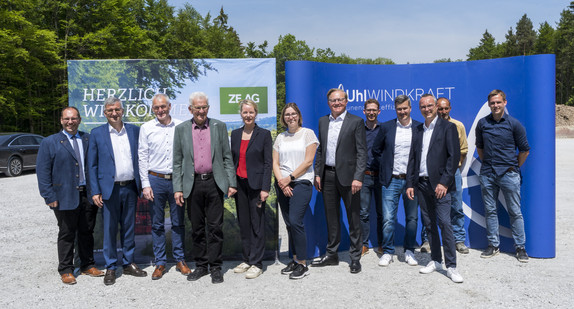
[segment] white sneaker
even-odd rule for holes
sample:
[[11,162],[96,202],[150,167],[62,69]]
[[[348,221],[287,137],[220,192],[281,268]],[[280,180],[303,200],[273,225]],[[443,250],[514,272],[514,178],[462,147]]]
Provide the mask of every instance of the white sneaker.
[[430,261],[427,265],[419,270],[420,273],[423,274],[428,274],[433,272],[437,270],[442,270],[442,264],[435,261]]
[[246,271],[245,278],[248,279],[252,279],[256,278],[262,274],[262,270],[256,266],[254,265],[253,265]]
[[393,260],[392,255],[388,254],[383,254],[379,260],[378,266],[385,266],[383,267],[389,266],[389,265]]
[[449,277],[453,282],[457,283],[461,283],[463,282],[463,278],[462,277],[454,267],[449,267],[447,270],[447,277]]
[[250,265],[249,265],[246,263],[243,262],[237,266],[233,269],[234,273],[243,273],[250,269]]
[[418,262],[415,257],[413,252],[410,250],[406,250],[405,253],[405,260],[408,265],[413,266],[417,266],[418,264]]

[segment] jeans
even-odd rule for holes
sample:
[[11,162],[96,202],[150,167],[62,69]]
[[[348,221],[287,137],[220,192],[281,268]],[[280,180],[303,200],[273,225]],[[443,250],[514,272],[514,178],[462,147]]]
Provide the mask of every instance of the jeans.
[[[452,200],[450,216],[451,218],[451,223],[456,244],[458,242],[464,243],[466,239],[466,232],[464,228],[465,218],[462,206],[463,201],[462,198],[463,189],[462,186],[462,177],[458,168],[455,174],[456,191],[451,192],[451,200]],[[426,229],[423,224],[421,231],[421,239],[424,243],[428,241],[428,237]]]
[[506,207],[509,215],[512,233],[516,248],[524,248],[525,244],[525,234],[523,217],[521,212],[520,197],[521,199],[520,190],[521,176],[516,171],[510,171],[502,175],[498,176],[494,174],[480,175],[482,197],[485,209],[485,213],[487,236],[489,244],[497,248],[500,244],[499,237],[499,226],[497,210],[497,201],[501,189],[506,202]]
[[289,249],[293,256],[299,261],[303,261],[307,259],[307,238],[304,226],[304,217],[312,196],[313,187],[310,181],[299,181],[290,183],[293,195],[290,197],[286,197],[275,182],[277,198],[286,227],[288,233]]
[[372,199],[374,196],[377,218],[377,240],[379,245],[382,245],[383,236],[382,235],[383,218],[382,209],[382,194],[381,187],[378,176],[365,175],[364,178],[362,188],[360,192],[361,200],[360,220],[361,220],[363,240],[363,246],[368,246],[370,231],[370,208]]
[[395,223],[397,220],[397,213],[400,195],[403,195],[403,203],[405,210],[405,228],[404,249],[414,251],[416,244],[416,239],[418,215],[417,198],[413,200],[408,199],[405,194],[406,188],[406,180],[400,179],[392,178],[388,187],[382,186],[383,202],[383,251],[387,254],[394,254],[395,252],[394,240],[395,228]]
[[167,261],[166,254],[165,216],[165,211],[166,203],[169,203],[172,237],[173,257],[178,262],[185,260],[184,253],[185,221],[185,217],[184,207],[178,206],[175,202],[172,182],[173,181],[152,175],[149,175],[150,185],[153,191],[154,199],[151,203],[152,231],[153,250],[155,258],[155,264],[165,266]]

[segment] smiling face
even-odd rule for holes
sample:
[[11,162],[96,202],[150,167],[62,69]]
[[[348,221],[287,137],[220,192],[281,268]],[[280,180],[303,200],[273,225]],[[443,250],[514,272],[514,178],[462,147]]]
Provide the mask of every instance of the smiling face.
[[152,109],[157,119],[160,123],[165,124],[169,123],[170,119],[170,115],[171,105],[167,100],[165,97],[159,96],[153,100],[152,105]]
[[437,109],[438,115],[442,118],[446,120],[449,120],[450,118],[450,111],[451,109],[449,101],[443,98],[441,98],[437,100]]
[[113,127],[115,128],[119,126],[120,128],[122,125],[122,121],[123,113],[124,111],[122,107],[121,102],[118,101],[113,104],[107,105],[106,104],[104,112],[109,124]]
[[257,114],[253,106],[246,104],[242,104],[241,111],[241,117],[245,125],[251,125],[255,123],[255,121]]
[[60,120],[63,130],[65,131],[71,135],[75,135],[77,133],[79,125],[81,122],[81,118],[80,116],[75,109],[71,108],[67,108],[62,111],[61,119]]
[[209,111],[209,106],[206,99],[204,98],[199,97],[194,99],[192,105],[188,108],[192,114],[193,116],[194,122],[199,126],[203,125],[207,119],[208,109]]
[[285,109],[285,110],[283,119],[285,123],[290,131],[297,129],[299,126],[299,115],[296,110],[290,107],[289,107]]
[[427,126],[433,121],[437,114],[437,108],[435,99],[431,96],[426,96],[428,97],[422,97],[419,102],[419,107],[422,115],[425,119],[425,124],[426,122]]
[[488,104],[491,110],[492,116],[496,119],[500,119],[504,114],[505,109],[507,102],[500,94],[496,94],[498,95],[491,96],[488,101]]
[[345,97],[345,93],[341,90],[337,90],[339,91],[334,91],[329,95],[328,100],[328,104],[331,111],[332,116],[336,118],[346,111],[347,102],[348,103],[346,98]]
[[398,121],[404,126],[408,125],[410,121],[410,114],[412,109],[409,101],[405,101],[405,102],[395,105],[395,109],[397,116]]
[[380,110],[377,105],[378,104],[373,103],[369,103],[363,111],[366,116],[368,122],[374,122],[376,121],[379,114],[380,114]]

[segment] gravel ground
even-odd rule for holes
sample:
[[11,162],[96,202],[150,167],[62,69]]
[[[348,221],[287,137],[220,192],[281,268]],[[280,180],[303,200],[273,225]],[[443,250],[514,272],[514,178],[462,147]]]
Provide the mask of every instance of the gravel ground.
[[[190,283],[170,265],[171,269],[161,280],[151,281],[152,265],[143,265],[149,274],[145,279],[121,275],[114,286],[104,286],[102,278],[78,277],[76,285],[68,286],[61,283],[57,270],[57,257],[56,246],[57,228],[55,216],[44,204],[38,193],[35,173],[31,173],[15,178],[0,176],[0,208],[2,212],[0,219],[0,259],[6,267],[0,273],[0,307],[28,308],[33,307],[47,308],[76,306],[83,307],[150,307],[247,308],[270,308],[354,307],[369,308],[387,307],[442,308],[448,307],[461,308],[501,308],[569,308],[573,307],[574,280],[571,272],[574,259],[568,252],[574,248],[574,198],[567,188],[574,188],[574,139],[557,139],[556,259],[532,259],[526,264],[519,263],[512,255],[501,254],[491,259],[480,259],[480,250],[473,250],[467,255],[458,255],[458,268],[465,281],[461,284],[452,283],[444,272],[422,275],[417,272],[420,267],[408,266],[401,255],[387,268],[377,267],[378,257],[372,251],[362,259],[363,271],[356,275],[349,274],[347,252],[340,255],[342,261],[338,267],[311,268],[311,274],[302,280],[290,280],[279,271],[288,260],[284,247],[280,255],[281,263],[267,262],[264,266],[265,273],[257,279],[249,280],[231,271],[238,261],[225,261],[224,268],[225,283],[213,286],[208,276]],[[427,254],[415,253],[421,266],[430,260]]]

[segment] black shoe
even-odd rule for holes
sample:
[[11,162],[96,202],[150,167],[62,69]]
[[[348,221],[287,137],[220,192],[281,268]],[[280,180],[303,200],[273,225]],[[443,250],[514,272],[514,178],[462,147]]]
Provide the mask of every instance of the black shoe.
[[190,281],[195,281],[208,274],[208,272],[207,268],[201,267],[197,267],[189,276],[188,274],[187,280]]
[[325,256],[321,258],[318,260],[313,261],[311,265],[313,267],[314,267],[335,266],[339,264],[338,256],[331,256],[325,255]]
[[301,279],[308,275],[309,275],[309,269],[305,265],[296,263],[296,264],[293,271],[292,272],[289,276],[289,279]]
[[361,265],[359,261],[360,260],[352,260],[350,266],[350,272],[354,274],[361,272]]
[[133,263],[132,263],[127,266],[124,266],[123,270],[123,274],[125,275],[129,275],[139,277],[145,277],[147,276],[147,272],[142,270],[137,264]]
[[107,269],[103,280],[105,285],[111,285],[115,284],[116,280],[116,277],[115,270],[109,269]]
[[212,283],[215,284],[222,283],[224,282],[223,275],[220,269],[212,269],[211,272]]
[[481,258],[490,258],[496,255],[500,252],[498,247],[495,247],[491,245],[489,245],[487,249],[481,254]]
[[523,263],[527,263],[529,259],[529,258],[525,250],[525,248],[521,247],[523,248],[517,248],[516,251],[516,257],[518,260],[519,261]]
[[293,260],[289,262],[286,267],[281,270],[281,274],[287,275],[292,273],[294,270],[297,264],[294,260]]

